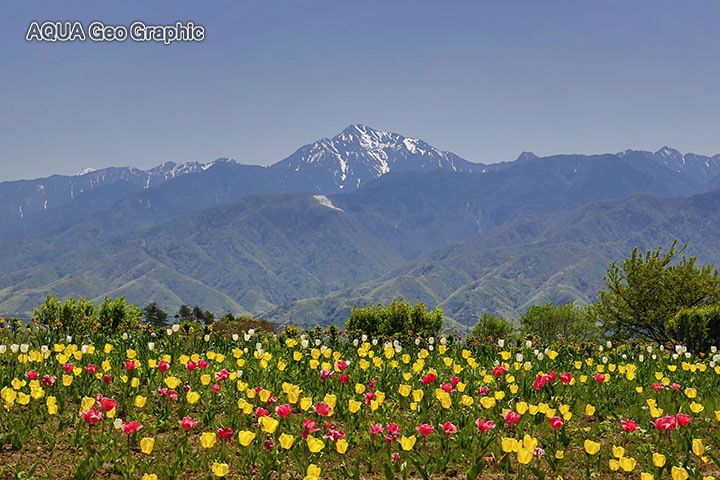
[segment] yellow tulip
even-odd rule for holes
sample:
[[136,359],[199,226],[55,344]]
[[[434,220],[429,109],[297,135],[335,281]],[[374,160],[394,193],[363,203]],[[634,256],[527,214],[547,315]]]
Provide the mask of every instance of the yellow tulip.
[[264,417],[260,417],[258,421],[263,431],[270,434],[274,433],[277,428],[279,424],[279,420],[266,416],[262,416]]
[[145,437],[140,440],[140,445],[142,453],[146,454],[150,454],[153,450],[155,442],[155,439],[150,437]]
[[518,462],[522,464],[527,464],[532,460],[534,452],[534,449],[530,449],[522,447],[519,449],[517,454]]
[[609,460],[609,466],[610,470],[615,471],[616,471],[620,468],[620,464],[619,461],[613,458]]
[[213,432],[203,432],[200,437],[200,441],[202,446],[207,449],[211,448],[215,445],[217,438],[216,434]]
[[255,438],[256,434],[250,431],[242,431],[238,432],[238,439],[239,443],[243,446],[248,446],[252,441]]
[[671,470],[671,475],[673,480],[685,480],[689,477],[688,473],[683,467],[679,467],[673,466]]
[[588,404],[585,408],[585,414],[588,416],[593,416],[596,410],[597,409],[593,406]]
[[501,441],[501,447],[504,453],[509,453],[514,451],[518,451],[519,447],[519,443],[516,439],[512,438],[504,437]]
[[147,397],[141,395],[137,395],[134,403],[137,408],[143,408],[146,403],[147,399]]
[[300,406],[302,410],[308,410],[312,405],[312,397],[303,397],[300,402]]
[[197,402],[200,398],[200,393],[195,391],[189,391],[186,395],[186,399],[189,404],[193,404]]
[[348,446],[348,442],[343,438],[342,438],[338,440],[336,444],[336,448],[337,452],[341,454],[345,454],[347,450]]
[[689,387],[684,390],[685,395],[690,399],[696,398],[697,394],[697,392],[696,388],[691,388]]
[[94,406],[96,402],[96,399],[92,397],[83,397],[81,401],[81,406],[80,410],[84,412],[88,410]]
[[598,443],[588,439],[587,438],[584,442],[584,448],[586,452],[590,455],[593,455],[599,452],[601,446],[600,443]]
[[281,434],[278,440],[279,440],[280,446],[284,449],[289,449],[291,448],[294,441],[294,436],[284,433],[282,434]]
[[314,464],[309,464],[308,468],[306,473],[307,477],[315,478],[319,478],[321,474],[321,468]]
[[620,465],[625,472],[629,472],[633,470],[638,462],[633,458],[627,457],[623,457],[619,459]]
[[612,453],[613,457],[618,458],[622,458],[625,452],[625,448],[621,446],[617,446],[613,445],[612,448]]
[[705,451],[704,445],[703,444],[702,439],[694,439],[692,442],[692,450],[694,454],[700,457],[704,455]]
[[410,386],[405,384],[401,384],[399,387],[399,391],[400,395],[404,397],[408,397],[410,395],[411,391],[412,390]]
[[306,441],[309,449],[311,453],[316,453],[321,451],[325,446],[324,442],[320,439],[318,439],[310,435],[310,436],[307,437]]
[[401,438],[401,446],[404,451],[408,451],[412,450],[416,442],[416,437],[413,435],[409,437],[407,437],[403,435]]
[[350,399],[349,404],[349,410],[351,413],[355,413],[361,408],[362,404],[362,402],[355,400]]
[[151,474],[145,473],[142,478],[141,480],[157,480],[158,478],[156,474]]
[[564,451],[562,450],[557,450],[554,455],[556,459],[560,459],[559,460],[564,458]]
[[651,474],[646,472],[642,472],[640,477],[641,479],[642,480],[654,480],[654,475]]
[[220,463],[214,462],[212,465],[212,470],[214,475],[219,477],[223,477],[229,472],[229,468],[228,464],[224,463]]
[[656,452],[653,455],[652,459],[653,461],[653,465],[659,468],[663,467],[664,466],[666,462],[666,458],[663,454]]
[[690,404],[690,408],[692,412],[697,414],[704,410],[704,406],[700,403],[696,402],[691,402]]

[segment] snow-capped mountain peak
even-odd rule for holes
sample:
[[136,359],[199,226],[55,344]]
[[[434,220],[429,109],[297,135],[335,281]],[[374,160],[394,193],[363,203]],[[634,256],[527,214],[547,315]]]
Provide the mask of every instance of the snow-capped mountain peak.
[[300,148],[292,155],[270,167],[281,172],[291,172],[302,177],[295,182],[307,189],[326,192],[341,191],[347,188],[355,189],[361,184],[390,172],[405,171],[424,171],[445,168],[455,171],[467,171],[480,170],[479,165],[467,161],[450,152],[441,151],[419,139],[379,130],[360,124],[352,124],[332,138],[324,138]]

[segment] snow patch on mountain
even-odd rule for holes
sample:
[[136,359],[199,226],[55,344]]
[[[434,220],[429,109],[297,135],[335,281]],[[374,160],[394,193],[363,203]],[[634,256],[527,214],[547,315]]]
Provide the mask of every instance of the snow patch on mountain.
[[318,203],[322,206],[335,210],[345,213],[343,212],[345,211],[337,207],[324,195],[314,195],[313,198],[318,201]]

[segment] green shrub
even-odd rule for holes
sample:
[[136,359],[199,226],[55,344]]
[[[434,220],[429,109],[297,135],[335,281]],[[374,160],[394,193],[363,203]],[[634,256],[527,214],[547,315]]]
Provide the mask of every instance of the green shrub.
[[674,339],[685,344],[691,351],[707,351],[713,345],[717,346],[720,342],[720,305],[714,305],[710,306],[687,308],[680,311],[666,323],[666,328],[670,336]]
[[436,336],[443,324],[442,309],[438,308],[432,311],[426,311],[426,306],[422,303],[412,306],[401,299],[395,299],[387,306],[378,305],[363,307],[354,306],[346,323],[346,330],[351,331],[358,331],[372,335],[406,335],[410,333],[424,337]]
[[482,340],[495,340],[506,337],[515,331],[515,326],[510,322],[501,317],[488,314],[483,314],[473,329],[472,335]]

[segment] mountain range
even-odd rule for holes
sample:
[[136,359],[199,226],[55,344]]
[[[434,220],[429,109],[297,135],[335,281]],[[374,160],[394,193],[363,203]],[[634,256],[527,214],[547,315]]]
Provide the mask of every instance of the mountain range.
[[0,316],[26,316],[49,294],[97,299],[123,295],[139,306],[153,300],[172,313],[184,302],[217,312],[249,313],[304,326],[334,322],[343,324],[352,305],[385,302],[397,297],[442,307],[451,324],[472,324],[479,313],[490,312],[516,318],[532,304],[550,301],[592,301],[608,263],[628,255],[634,246],[653,248],[678,240],[690,242],[689,252],[708,262],[718,261],[720,189],[720,156],[684,155],[666,146],[654,153],[628,150],[617,154],[536,156],[525,151],[515,161],[487,164],[472,163],[452,153],[441,151],[421,140],[353,124],[333,138],[315,141],[270,167],[243,165],[224,158],[209,163],[165,164],[147,171],[131,168],[109,168],[76,175],[0,183]]

